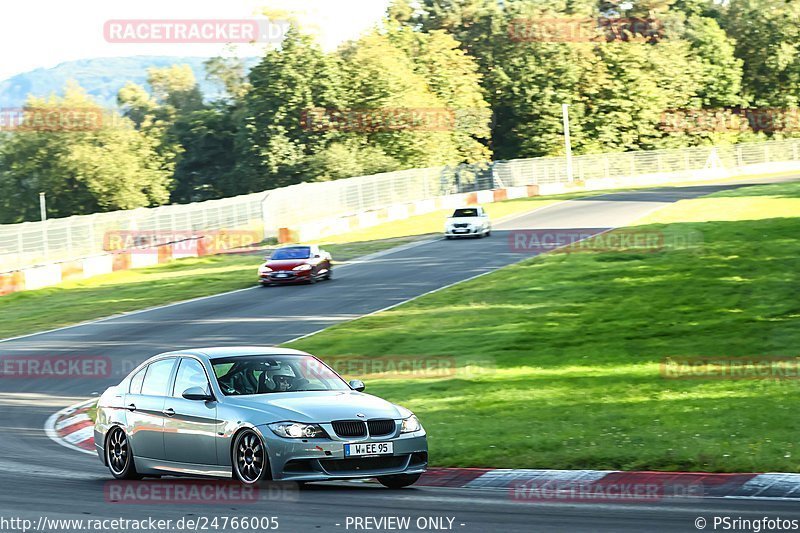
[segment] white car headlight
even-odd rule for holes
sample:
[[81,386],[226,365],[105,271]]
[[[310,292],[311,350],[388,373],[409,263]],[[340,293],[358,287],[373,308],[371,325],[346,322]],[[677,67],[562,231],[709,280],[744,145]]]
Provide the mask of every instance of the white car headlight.
[[272,272],[272,269],[266,266],[261,266],[259,269],[259,273],[267,273]]
[[327,433],[318,424],[308,424],[293,422],[280,422],[267,425],[276,435],[287,438],[304,438],[327,437]]
[[415,415],[411,415],[411,416],[402,420],[401,433],[408,433],[418,431],[423,428]]
[[299,266],[293,268],[294,271],[304,271],[311,270],[312,268],[312,266],[308,264],[304,264],[300,265],[297,265]]

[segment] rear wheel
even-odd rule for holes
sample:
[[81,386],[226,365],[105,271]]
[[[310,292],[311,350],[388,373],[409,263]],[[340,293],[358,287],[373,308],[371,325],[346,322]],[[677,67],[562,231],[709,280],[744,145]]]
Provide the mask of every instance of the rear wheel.
[[238,434],[235,440],[232,452],[233,472],[234,478],[245,484],[252,485],[271,478],[269,463],[266,450],[259,436],[253,430],[245,430]]
[[325,276],[326,281],[327,280],[331,280],[332,278],[332,268],[329,268]]
[[138,473],[135,467],[134,458],[125,433],[123,429],[119,426],[115,426],[109,431],[105,448],[106,462],[112,474],[116,479],[135,480],[142,479],[143,476]]
[[383,476],[377,478],[380,483],[386,487],[392,489],[400,489],[414,484],[421,476],[421,474],[397,474],[399,475]]

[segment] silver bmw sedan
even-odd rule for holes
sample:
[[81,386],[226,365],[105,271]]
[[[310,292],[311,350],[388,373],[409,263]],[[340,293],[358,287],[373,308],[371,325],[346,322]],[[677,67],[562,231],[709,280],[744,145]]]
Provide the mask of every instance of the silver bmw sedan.
[[427,467],[427,435],[412,411],[363,392],[364,384],[356,379],[347,383],[333,370],[311,354],[291,349],[269,347],[197,348],[165,353],[145,361],[118,385],[108,389],[99,399],[94,434],[96,453],[117,479],[139,479],[148,475],[176,475],[230,477],[250,485],[266,480],[313,481],[375,477],[386,487],[399,488],[414,484]]

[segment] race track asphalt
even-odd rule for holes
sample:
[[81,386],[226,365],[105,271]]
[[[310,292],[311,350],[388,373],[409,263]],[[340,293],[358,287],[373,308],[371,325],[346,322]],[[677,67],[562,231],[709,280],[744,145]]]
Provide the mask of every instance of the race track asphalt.
[[[254,503],[168,505],[147,501],[125,504],[108,501],[109,475],[96,457],[57,445],[44,434],[43,424],[53,412],[114,384],[139,362],[159,352],[194,346],[277,344],[402,302],[425,293],[514,263],[531,256],[511,250],[509,231],[540,228],[606,228],[624,226],[647,213],[681,199],[693,198],[748,182],[744,180],[737,184],[664,188],[617,193],[564,202],[497,224],[491,238],[448,241],[437,239],[336,268],[334,280],[310,286],[258,287],[0,342],[0,357],[72,355],[105,356],[112,360],[112,377],[72,379],[0,379],[0,531],[19,531],[3,520],[16,517],[31,519],[37,527],[40,518],[123,519],[240,516],[278,516],[281,531],[357,531],[346,517],[410,516],[412,532],[419,517],[450,517],[456,531],[697,531],[694,519],[704,516],[711,531],[714,516],[757,519],[766,516],[800,520],[800,505],[793,501],[717,499],[667,500],[648,504],[534,503],[516,501],[503,491],[419,487],[393,492],[371,483],[331,483],[311,485],[301,490],[281,489]],[[39,530],[56,531],[76,530],[43,525]],[[167,478],[151,482],[174,483]]]

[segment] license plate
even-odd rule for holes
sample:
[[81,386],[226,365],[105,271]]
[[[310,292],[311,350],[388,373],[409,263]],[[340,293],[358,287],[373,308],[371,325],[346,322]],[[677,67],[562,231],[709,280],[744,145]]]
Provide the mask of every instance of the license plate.
[[280,278],[284,278],[289,277],[289,274],[281,273],[277,274],[276,273],[275,277]]
[[470,230],[466,229],[456,229],[455,228],[454,233],[466,233]]
[[387,455],[393,453],[393,442],[383,442],[381,443],[369,443],[347,444],[344,445],[345,457],[376,455]]

